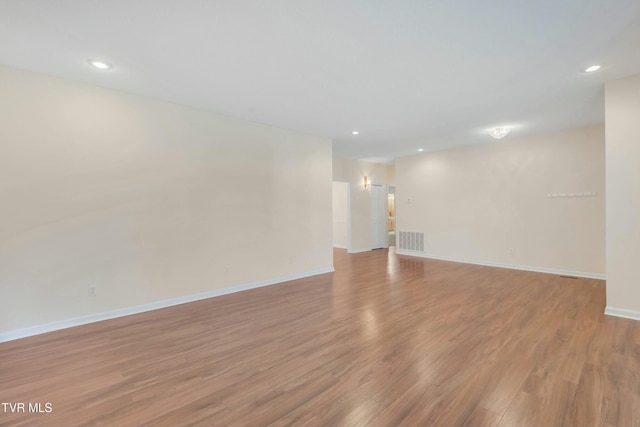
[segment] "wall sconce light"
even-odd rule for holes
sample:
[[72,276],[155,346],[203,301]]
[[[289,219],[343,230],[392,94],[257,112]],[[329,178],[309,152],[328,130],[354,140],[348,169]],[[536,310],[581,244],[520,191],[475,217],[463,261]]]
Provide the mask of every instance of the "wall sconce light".
[[367,176],[364,176],[364,180],[363,182],[365,190],[367,187],[368,189],[369,184]]

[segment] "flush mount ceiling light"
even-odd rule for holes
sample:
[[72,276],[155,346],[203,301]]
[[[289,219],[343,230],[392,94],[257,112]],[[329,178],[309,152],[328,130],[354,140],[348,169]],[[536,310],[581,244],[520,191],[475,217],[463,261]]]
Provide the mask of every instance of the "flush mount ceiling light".
[[592,65],[585,69],[584,71],[588,73],[594,72],[600,69],[602,67],[599,65]]
[[423,152],[423,150],[424,149],[420,148],[416,151],[421,152]]
[[114,66],[110,64],[103,61],[96,60],[92,60],[92,59],[87,61],[90,65],[98,69],[105,70],[114,68],[112,67]]
[[490,130],[489,133],[490,136],[496,139],[500,139],[506,136],[510,131],[510,129],[505,127],[497,127]]
[[359,131],[352,131],[352,135],[359,135]]

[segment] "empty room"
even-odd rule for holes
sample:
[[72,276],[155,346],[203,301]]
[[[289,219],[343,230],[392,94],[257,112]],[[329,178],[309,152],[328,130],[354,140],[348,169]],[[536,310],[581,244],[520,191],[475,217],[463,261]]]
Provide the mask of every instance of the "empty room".
[[544,426],[640,426],[640,3],[636,0],[459,2],[455,1],[145,0],[3,0],[0,4],[0,426]]

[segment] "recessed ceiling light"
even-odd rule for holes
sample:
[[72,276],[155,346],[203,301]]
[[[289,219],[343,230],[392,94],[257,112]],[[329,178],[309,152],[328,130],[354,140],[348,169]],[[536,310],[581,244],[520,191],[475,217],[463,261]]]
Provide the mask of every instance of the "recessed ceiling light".
[[358,135],[359,133],[359,131],[352,131],[353,136],[354,135]]
[[421,148],[420,148],[416,151],[421,152],[424,150]]
[[111,69],[114,67],[110,64],[102,61],[96,60],[88,60],[88,63],[94,67],[102,70]]
[[583,70],[588,73],[593,72],[594,72],[600,69],[602,67],[599,65],[593,65]]
[[490,130],[489,133],[490,136],[496,139],[500,139],[506,136],[510,131],[510,129],[505,127],[497,127]]

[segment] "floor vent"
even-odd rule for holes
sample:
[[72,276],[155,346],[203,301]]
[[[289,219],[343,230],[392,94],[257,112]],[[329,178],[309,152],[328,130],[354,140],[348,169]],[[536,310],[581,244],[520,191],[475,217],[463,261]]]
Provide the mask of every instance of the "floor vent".
[[398,231],[398,240],[397,244],[399,249],[404,250],[424,252],[424,232],[404,231]]

